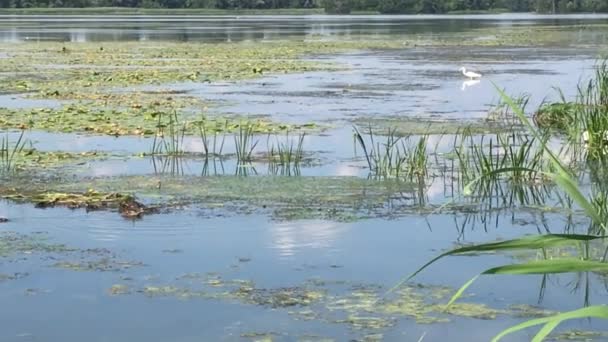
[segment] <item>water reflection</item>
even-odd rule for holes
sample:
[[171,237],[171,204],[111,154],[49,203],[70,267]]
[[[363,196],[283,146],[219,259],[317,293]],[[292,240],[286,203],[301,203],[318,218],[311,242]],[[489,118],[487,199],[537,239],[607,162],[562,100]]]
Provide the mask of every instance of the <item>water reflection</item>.
[[278,222],[271,227],[270,232],[272,236],[272,248],[276,249],[281,257],[286,258],[293,257],[299,249],[309,248],[323,250],[327,251],[333,247],[335,242],[341,234],[349,231],[349,225],[341,223],[315,220],[315,221]]
[[467,80],[462,83],[461,90],[464,91],[468,88],[476,85],[481,82],[480,81],[480,80],[473,79],[471,80]]

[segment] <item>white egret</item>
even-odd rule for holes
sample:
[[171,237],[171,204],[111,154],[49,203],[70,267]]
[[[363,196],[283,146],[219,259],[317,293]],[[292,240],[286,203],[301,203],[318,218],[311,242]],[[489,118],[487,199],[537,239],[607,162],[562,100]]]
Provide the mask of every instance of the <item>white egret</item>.
[[482,75],[481,74],[470,71],[467,71],[465,67],[462,67],[458,70],[461,71],[464,76],[468,77],[472,80],[473,79],[478,79],[482,77]]
[[584,131],[582,134],[582,139],[584,143],[584,144],[588,144],[589,140],[589,133],[588,131]]
[[[588,131],[584,131],[582,134],[582,139],[584,144],[587,146],[590,140],[590,135]],[[602,144],[608,144],[608,131],[604,131],[603,134]]]

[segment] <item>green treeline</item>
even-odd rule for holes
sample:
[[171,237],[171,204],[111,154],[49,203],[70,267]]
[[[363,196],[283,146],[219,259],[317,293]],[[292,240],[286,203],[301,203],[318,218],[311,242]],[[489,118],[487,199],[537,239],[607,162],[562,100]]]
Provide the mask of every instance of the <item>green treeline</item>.
[[434,14],[459,12],[464,13],[509,11],[508,12],[570,13],[577,12],[608,12],[608,0],[0,0],[0,8],[62,8],[105,7],[158,8],[198,8],[221,9],[278,9],[301,8],[324,8],[327,13],[347,14],[353,11],[370,11],[391,14],[414,14],[425,13]]

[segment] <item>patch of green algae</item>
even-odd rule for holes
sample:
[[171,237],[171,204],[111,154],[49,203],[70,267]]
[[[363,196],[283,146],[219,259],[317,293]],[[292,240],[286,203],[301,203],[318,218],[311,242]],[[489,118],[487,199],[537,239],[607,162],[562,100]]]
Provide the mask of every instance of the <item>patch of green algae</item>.
[[[122,108],[102,107],[92,104],[81,103],[66,105],[56,108],[12,109],[0,108],[0,128],[34,129],[55,132],[69,133],[73,132],[101,134],[117,136],[130,135],[155,135],[158,130],[160,116],[167,117],[179,109],[152,105],[147,107]],[[178,129],[188,135],[200,135],[200,124],[204,123],[207,134],[236,132],[240,127],[250,127],[253,133],[272,133],[315,129],[315,123],[298,124],[300,125],[275,122],[261,118],[229,117],[208,117],[201,113],[184,112]],[[166,120],[162,120],[161,125],[167,125]]]
[[71,248],[70,248],[63,244],[57,244],[49,242],[47,236],[41,233],[33,234],[24,234],[15,232],[5,231],[0,233],[0,257],[9,257],[14,255],[18,255],[40,253],[62,253],[75,251]]
[[[232,176],[167,178],[148,176],[125,176],[127,177],[84,179],[78,182],[60,182],[51,186],[56,192],[78,193],[92,188],[102,193],[112,193],[119,190],[148,202],[156,203],[162,206],[192,204],[210,212],[239,213],[249,213],[259,211],[270,211],[274,219],[281,220],[311,218],[322,218],[340,221],[350,221],[363,218],[381,216],[388,212],[401,213],[411,212],[411,203],[406,201],[399,203],[395,198],[411,192],[413,188],[410,183],[396,180],[375,181],[352,177],[244,177]],[[388,201],[392,201],[392,206],[387,205]]]
[[545,340],[550,341],[605,341],[608,337],[608,333],[599,331],[590,331],[578,330],[570,330],[551,335]]
[[89,189],[83,192],[59,192],[39,189],[17,190],[16,188],[0,186],[0,198],[12,200],[18,202],[27,202],[32,203],[41,208],[57,206],[66,206],[70,208],[105,209],[106,208],[117,208],[120,203],[132,199],[132,196],[119,193],[104,193]]
[[50,169],[64,169],[69,166],[73,166],[96,160],[102,160],[108,157],[105,153],[93,151],[89,152],[75,153],[59,151],[41,151],[34,149],[24,149],[21,151],[16,153],[12,162],[16,172],[27,171],[40,171],[42,170],[47,171]]
[[[453,293],[453,289],[447,287],[416,284],[408,284],[401,287],[389,298],[385,298],[384,290],[379,286],[316,281],[290,287],[268,288],[259,287],[251,281],[236,279],[225,279],[217,274],[190,273],[179,277],[172,284],[146,285],[136,290],[124,293],[140,293],[150,298],[161,297],[170,297],[182,300],[201,299],[211,299],[285,310],[293,319],[347,325],[350,329],[363,332],[371,341],[373,336],[381,336],[383,331],[393,326],[401,319],[411,319],[420,324],[435,324],[448,322],[455,317],[486,320],[492,320],[501,315],[521,316],[522,312],[529,312],[530,316],[537,317],[550,313],[538,308],[532,308],[525,305],[504,309],[495,309],[483,304],[468,302],[456,302],[447,309],[445,303]],[[115,285],[108,292],[112,294],[123,292],[123,288]]]

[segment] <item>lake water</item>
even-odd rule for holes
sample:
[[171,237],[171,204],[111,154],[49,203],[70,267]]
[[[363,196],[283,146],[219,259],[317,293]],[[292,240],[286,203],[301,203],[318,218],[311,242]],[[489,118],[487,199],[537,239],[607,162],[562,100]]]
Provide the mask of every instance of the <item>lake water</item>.
[[98,41],[142,41],[153,40],[225,42],[230,41],[283,39],[290,38],[325,37],[343,38],[360,35],[397,35],[405,33],[431,34],[445,32],[463,32],[473,28],[496,27],[507,27],[519,25],[562,25],[603,23],[608,17],[602,14],[558,16],[550,16],[523,14],[494,15],[435,16],[429,15],[403,16],[210,16],[141,16],[125,15],[117,16],[55,15],[51,16],[39,15],[24,16],[18,15],[0,15],[0,41],[8,42],[27,41],[70,41],[75,42]]
[[[452,200],[449,181],[437,175],[423,191],[422,205],[415,189],[387,196],[366,207],[366,191],[355,190],[354,200],[338,210],[359,215],[353,219],[310,218],[287,215],[293,194],[284,194],[273,207],[249,205],[232,198],[218,206],[189,205],[134,221],[121,218],[116,212],[45,208],[0,201],[0,215],[11,219],[0,225],[0,234],[18,234],[5,240],[24,245],[18,253],[8,255],[0,244],[0,295],[5,308],[0,315],[0,341],[246,341],[270,339],[280,341],[419,341],[488,341],[500,331],[523,320],[512,304],[536,305],[547,310],[577,309],[588,299],[593,305],[607,302],[604,276],[483,276],[462,301],[486,304],[497,318],[447,314],[450,321],[431,324],[414,315],[372,311],[365,295],[381,301],[387,290],[434,256],[457,245],[513,238],[542,231],[563,232],[568,223],[563,214],[524,204],[478,211],[470,201],[446,213],[433,210]],[[210,111],[220,114],[261,115],[286,123],[318,122],[330,127],[322,133],[305,137],[305,147],[320,159],[300,169],[303,190],[315,183],[315,177],[367,177],[365,160],[353,154],[352,123],[368,119],[406,118],[447,119],[460,122],[484,119],[491,105],[499,101],[494,83],[513,93],[531,94],[530,109],[558,95],[549,87],[560,86],[568,97],[575,94],[577,80],[589,76],[607,37],[599,35],[592,40],[566,41],[561,46],[446,48],[420,46],[394,50],[359,51],[332,55],[309,55],[307,59],[340,64],[340,70],[274,75],[241,82],[185,83],[142,87],[148,90],[169,88],[215,102]],[[308,17],[124,16],[0,16],[0,42],[5,45],[33,41],[136,41],[157,40],[201,42],[258,41],[281,39],[372,39],[379,36],[428,35],[524,25],[566,25],[604,23],[608,16],[596,15],[562,16],[508,15],[488,16],[312,16]],[[156,179],[160,175],[152,157],[125,158],[149,149],[151,138],[34,132],[29,136],[36,148],[49,151],[103,151],[122,155],[79,166],[78,177],[140,176]],[[446,303],[450,297],[434,297],[440,286],[458,287],[484,269],[534,255],[493,255],[449,257],[421,274],[406,299],[420,296],[431,303]],[[203,175],[202,160],[185,160],[181,178],[192,188],[205,186],[206,177],[229,180],[238,168],[234,160],[225,162],[219,176]],[[0,96],[2,107],[37,107],[49,104],[14,94]],[[463,64],[472,65],[485,74],[480,83],[467,83],[456,70]],[[583,320],[565,323],[564,329],[605,330],[608,325],[601,321]],[[431,136],[430,142],[446,150],[452,136]],[[195,152],[202,147],[196,138],[186,138],[186,148]],[[266,164],[256,164],[259,173],[251,182],[267,178]],[[515,341],[530,340],[532,330],[509,339]],[[586,230],[586,221],[579,219],[574,230]],[[226,150],[234,151],[233,141],[227,141]],[[429,312],[424,315],[444,317],[444,313]],[[558,201],[550,197],[547,206]]]

